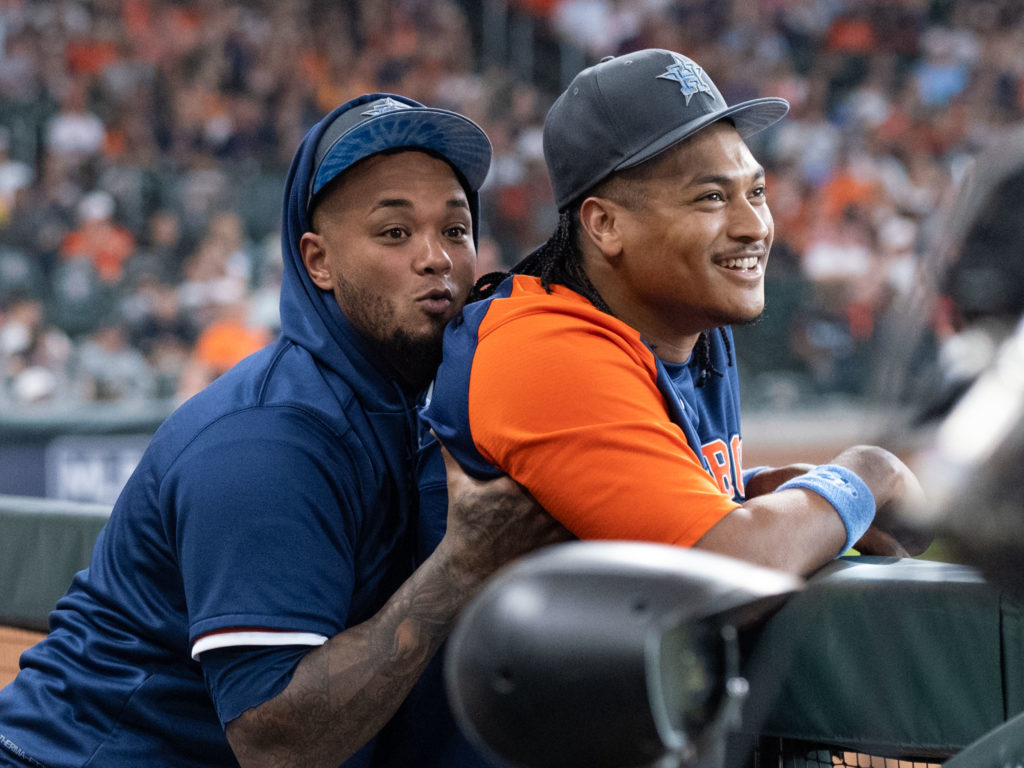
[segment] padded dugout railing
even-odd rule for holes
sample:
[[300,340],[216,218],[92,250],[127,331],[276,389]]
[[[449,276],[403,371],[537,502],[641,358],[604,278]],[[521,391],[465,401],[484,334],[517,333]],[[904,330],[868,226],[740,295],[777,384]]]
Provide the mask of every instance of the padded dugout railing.
[[[837,561],[815,576],[759,629],[744,636],[745,673],[752,685],[744,711],[744,731],[734,739],[731,762],[753,768],[808,768],[843,765],[871,768],[912,768],[949,763],[950,768],[1000,768],[1024,743],[1024,608],[989,584],[971,567],[921,560],[848,557]],[[0,495],[0,625],[45,632],[48,615],[76,572],[87,565],[94,541],[110,513],[107,506]]]
[[[840,559],[810,579],[761,629],[747,639],[746,670],[752,694],[745,708],[744,722],[751,734],[738,740],[738,748],[749,751],[746,763],[756,768],[838,766],[905,768],[948,763],[956,768],[1004,768],[1008,755],[1024,743],[1024,676],[1024,607],[994,587],[968,566],[921,560],[851,557]],[[1002,728],[1002,748],[974,746],[971,763],[955,756]],[[1003,725],[1017,716],[1016,731]]]

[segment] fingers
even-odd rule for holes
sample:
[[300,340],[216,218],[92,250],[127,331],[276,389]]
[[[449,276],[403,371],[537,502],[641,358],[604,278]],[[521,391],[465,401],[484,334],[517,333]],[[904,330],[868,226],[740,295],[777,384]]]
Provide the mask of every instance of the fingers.
[[431,428],[430,433],[440,448],[442,456],[446,469],[447,470],[451,468],[452,466],[457,464],[443,443],[433,430]]
[[463,473],[461,466],[451,455],[447,449],[441,443],[440,449],[444,464],[445,467],[446,477],[450,478],[457,473]]
[[918,556],[925,552],[934,539],[931,532],[911,527],[902,522],[902,517],[897,513],[894,520],[878,521],[874,527],[885,533],[903,546],[910,556]]
[[874,526],[884,531],[896,540],[913,556],[921,555],[933,542],[933,533],[913,522],[919,515],[910,514],[915,510],[919,509],[926,503],[925,494],[915,475],[904,465],[904,472],[902,476],[902,489],[889,502],[880,506],[876,514]]
[[438,439],[447,477],[449,496],[448,529],[458,532],[474,531],[476,535],[485,534],[482,539],[492,542],[506,541],[504,548],[517,555],[539,546],[571,540],[577,538],[546,512],[527,489],[506,475],[491,479],[478,479],[469,475]]
[[550,531],[545,544],[552,544],[575,540],[579,538],[553,518],[551,518],[552,523]]
[[494,479],[478,479],[468,474],[461,465],[450,453],[444,445],[438,441],[445,468],[447,481],[450,491],[458,486],[463,492],[489,484],[496,489],[501,487],[500,482],[506,477],[504,476]]
[[501,475],[491,478],[478,478],[468,474],[459,462],[451,454],[443,444],[438,440],[444,464],[449,491],[452,496],[459,495],[453,492],[464,493],[474,489],[481,490],[488,487],[492,493],[506,492],[510,493],[516,489],[532,502],[536,503],[534,498],[525,487],[519,484],[507,475]]
[[906,510],[925,503],[925,495],[920,483],[910,468],[895,454],[876,446],[857,446],[841,454],[839,458],[847,457],[871,489],[878,505],[872,527],[862,540],[867,550],[862,550],[859,541],[856,548],[866,554],[902,556],[916,556],[922,554],[932,542],[931,534],[909,524]]
[[910,557],[909,553],[895,537],[873,525],[865,533],[853,547],[863,555],[899,557]]

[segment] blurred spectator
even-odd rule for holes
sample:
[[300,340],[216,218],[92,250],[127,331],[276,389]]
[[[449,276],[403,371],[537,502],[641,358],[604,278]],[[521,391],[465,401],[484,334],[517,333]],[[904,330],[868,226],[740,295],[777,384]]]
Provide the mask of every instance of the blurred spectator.
[[798,336],[798,353],[810,370],[813,383],[819,392],[836,391],[855,393],[864,383],[863,378],[867,372],[864,363],[858,356],[873,331],[871,294],[878,271],[875,233],[862,208],[849,204],[834,222],[827,218],[812,238],[802,260],[803,271],[812,284],[810,306],[802,313],[803,330]]
[[16,199],[20,193],[27,189],[34,179],[34,171],[31,166],[10,156],[11,131],[7,128],[0,125],[0,229],[6,227],[11,218],[16,205]]
[[894,297],[908,297],[912,292],[919,276],[916,254],[918,249],[917,234],[919,223],[916,219],[906,215],[895,214],[883,222],[879,227],[879,249],[882,268],[879,276],[888,295],[883,305],[886,310]]
[[115,201],[111,195],[103,191],[94,191],[85,195],[77,206],[78,227],[67,234],[60,245],[60,258],[65,261],[83,260],[91,263],[99,280],[108,284],[118,284],[122,278],[126,262],[132,257],[135,249],[135,239],[129,230],[114,221]]
[[250,320],[253,325],[264,328],[271,334],[276,334],[280,328],[280,290],[283,266],[281,247],[281,234],[278,228],[269,233],[255,250],[256,257],[254,269],[256,276],[256,283],[250,298]]
[[87,91],[90,81],[86,75],[80,74],[69,79],[58,112],[50,118],[46,127],[46,149],[64,172],[75,173],[99,157],[103,149],[106,133],[102,120],[89,109]]
[[593,57],[619,53],[624,43],[638,34],[646,17],[663,13],[667,3],[660,1],[627,2],[623,0],[563,0],[556,5],[552,15],[553,24],[560,33],[578,42]]
[[124,299],[121,305],[121,313],[131,343],[144,357],[152,373],[154,397],[164,399],[173,397],[177,391],[178,379],[190,356],[199,330],[192,318],[182,308],[177,285],[162,280],[157,273],[142,273],[136,281],[133,289]]
[[36,259],[24,251],[0,245],[0,302],[6,302],[17,296],[42,297],[45,293],[42,270]]
[[190,245],[183,231],[180,216],[170,208],[163,207],[155,210],[148,217],[144,234],[139,244],[138,252],[129,265],[128,274],[143,273],[157,276],[163,280],[178,282],[182,279],[183,264],[190,249]]
[[72,259],[63,261],[52,270],[49,294],[48,313],[59,327],[76,340],[96,329],[101,321],[116,306],[116,288],[100,280],[95,265],[89,259]]
[[244,358],[270,343],[273,335],[265,328],[251,323],[249,302],[244,300],[221,304],[218,308],[219,317],[202,330],[192,353],[183,370],[176,397],[181,402],[195,394]]
[[183,270],[183,281],[180,294],[183,308],[192,314],[201,326],[207,325],[220,314],[219,307],[236,304],[247,297],[252,287],[252,259],[239,215],[232,212],[221,212],[212,217],[207,231],[200,241],[194,253],[187,258]]
[[830,177],[837,156],[841,150],[843,138],[838,128],[828,120],[825,105],[825,88],[823,83],[813,82],[805,99],[793,106],[789,116],[781,122],[775,130],[774,159],[792,165],[799,174],[799,178],[814,187],[818,187]]
[[154,397],[155,391],[152,373],[145,359],[139,350],[131,346],[125,329],[116,319],[110,318],[83,340],[79,348],[75,366],[76,382],[85,400],[95,402],[112,402],[139,403]]
[[914,67],[914,79],[920,104],[925,107],[945,107],[967,87],[971,73],[971,67],[979,55],[979,44],[969,30],[963,29],[957,30],[936,26],[925,32],[922,41],[923,56]]
[[73,349],[70,339],[57,328],[46,322],[43,304],[40,299],[24,295],[11,295],[0,306],[0,371],[2,375],[2,388],[0,392],[0,402],[16,405],[35,404],[69,396],[68,364]]

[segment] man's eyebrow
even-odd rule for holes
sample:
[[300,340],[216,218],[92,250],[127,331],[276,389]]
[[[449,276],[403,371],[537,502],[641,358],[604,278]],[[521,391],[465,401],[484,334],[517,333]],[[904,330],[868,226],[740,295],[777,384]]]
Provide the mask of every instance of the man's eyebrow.
[[460,198],[452,198],[446,202],[447,207],[454,208],[459,208],[469,210],[469,205],[467,200]]
[[[412,201],[404,198],[385,198],[375,203],[373,210],[381,208],[414,208]],[[452,198],[447,201],[446,206],[450,208],[454,208],[469,209],[468,201],[458,198]]]
[[385,208],[410,208],[414,206],[410,200],[402,198],[388,198],[377,201],[374,205],[372,209]]
[[[698,185],[716,185],[725,186],[737,183],[737,177],[717,174],[709,174],[707,175],[698,177],[691,180],[690,184],[695,186]],[[765,178],[765,170],[762,166],[758,166],[750,178],[753,180],[759,180]]]

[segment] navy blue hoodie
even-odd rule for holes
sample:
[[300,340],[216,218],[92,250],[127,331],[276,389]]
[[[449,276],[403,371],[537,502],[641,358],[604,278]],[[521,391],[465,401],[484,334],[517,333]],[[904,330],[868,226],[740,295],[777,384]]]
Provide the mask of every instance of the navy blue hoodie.
[[[334,112],[309,131],[289,171],[284,202],[280,339],[233,368],[171,415],[158,431],[115,505],[87,569],[79,573],[52,615],[48,638],[22,656],[23,673],[0,693],[0,750],[46,766],[236,766],[222,724],[284,688],[299,657],[316,644],[373,615],[414,569],[417,496],[415,472],[418,439],[414,405],[393,371],[345,319],[332,295],[310,282],[297,247],[307,227],[306,199],[314,147]],[[218,647],[219,633],[256,629],[264,639],[282,631],[296,644],[291,655],[270,644],[263,657],[248,650],[207,680],[196,656]],[[373,743],[346,765],[370,765]],[[426,483],[443,488],[443,475]],[[444,503],[444,492],[432,494],[436,503]]]

